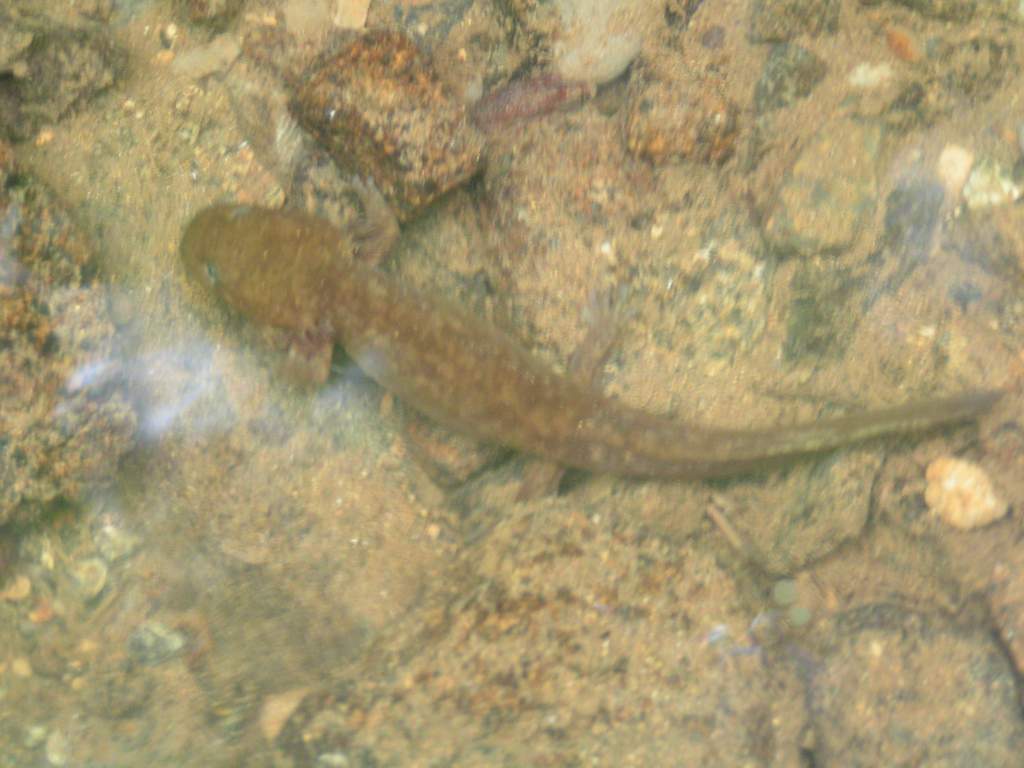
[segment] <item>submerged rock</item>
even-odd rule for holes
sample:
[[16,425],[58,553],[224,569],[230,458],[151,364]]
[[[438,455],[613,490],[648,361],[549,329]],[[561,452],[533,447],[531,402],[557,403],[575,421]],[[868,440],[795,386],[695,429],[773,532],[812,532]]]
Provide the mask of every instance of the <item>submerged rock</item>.
[[112,43],[102,32],[63,25],[40,17],[19,15],[13,10],[0,9],[0,138],[23,140],[32,136],[44,125],[57,122],[83,103],[115,82],[120,69],[121,56]]
[[301,125],[310,131],[343,170],[372,178],[402,218],[408,218],[450,189],[463,183],[477,171],[485,139],[471,123],[465,106],[456,102],[443,86],[426,56],[403,34],[379,30],[363,36],[347,48],[316,63],[307,74],[292,107]]
[[937,614],[905,610],[892,605],[868,605],[837,616],[833,636],[817,664],[811,687],[815,764],[859,766],[924,764],[931,765],[1014,765],[1024,743],[1024,734],[1019,717],[1019,701],[1010,664],[986,630],[958,625]]
[[772,248],[780,254],[808,256],[839,253],[849,248],[862,233],[874,214],[877,203],[877,178],[875,162],[882,139],[882,129],[876,124],[851,121],[839,121],[826,127],[806,146],[783,182],[765,225],[764,234]]
[[114,353],[114,328],[109,317],[105,289],[93,280],[92,254],[69,220],[42,185],[15,170],[10,150],[0,143],[0,524],[34,519],[52,501],[75,496],[88,487],[111,479],[120,456],[132,445],[137,419],[125,396],[118,376],[119,364]]

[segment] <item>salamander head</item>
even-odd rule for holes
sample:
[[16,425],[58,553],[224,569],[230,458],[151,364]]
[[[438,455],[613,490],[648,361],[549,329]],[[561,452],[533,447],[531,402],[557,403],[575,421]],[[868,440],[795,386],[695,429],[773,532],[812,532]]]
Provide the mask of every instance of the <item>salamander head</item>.
[[322,319],[333,296],[326,273],[332,269],[341,236],[332,225],[299,212],[275,210],[245,205],[215,205],[199,212],[186,227],[180,246],[181,258],[191,281],[205,288],[245,319],[260,324],[300,330],[313,326]]
[[223,259],[228,258],[232,252],[229,235],[237,221],[252,210],[249,206],[225,205],[215,205],[200,211],[189,223],[182,238],[180,252],[187,273],[192,280],[214,293],[222,293]]

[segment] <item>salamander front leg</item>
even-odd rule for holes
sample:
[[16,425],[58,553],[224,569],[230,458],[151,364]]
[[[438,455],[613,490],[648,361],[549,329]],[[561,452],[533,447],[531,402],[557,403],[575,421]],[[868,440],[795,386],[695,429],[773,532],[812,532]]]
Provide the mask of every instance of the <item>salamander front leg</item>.
[[334,344],[332,336],[314,329],[292,337],[281,371],[289,380],[298,385],[317,388],[323,385],[329,376]]
[[386,258],[400,235],[399,224],[391,208],[372,180],[364,181],[356,176],[349,181],[363,208],[363,213],[355,228],[354,236],[357,244],[357,257],[364,262],[376,266]]
[[323,385],[329,376],[334,344],[332,335],[318,329],[312,329],[299,333],[277,329],[264,329],[264,336],[274,348],[285,351],[285,355],[278,364],[279,372],[285,379],[295,386],[314,389]]

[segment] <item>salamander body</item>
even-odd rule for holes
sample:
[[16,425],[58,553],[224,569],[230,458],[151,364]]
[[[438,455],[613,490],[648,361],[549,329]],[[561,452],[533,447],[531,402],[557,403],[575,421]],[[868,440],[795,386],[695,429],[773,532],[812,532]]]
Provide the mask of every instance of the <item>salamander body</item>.
[[329,223],[303,213],[222,204],[200,211],[187,227],[180,249],[189,274],[250,320],[288,331],[307,350],[329,352],[337,342],[368,376],[429,417],[456,430],[576,468],[629,476],[691,479],[741,474],[792,457],[811,454],[887,434],[919,430],[974,418],[998,400],[999,391],[977,391],[812,423],[746,430],[724,429],[657,416],[629,407],[543,365],[512,336],[444,300],[417,292],[356,258],[357,242]]

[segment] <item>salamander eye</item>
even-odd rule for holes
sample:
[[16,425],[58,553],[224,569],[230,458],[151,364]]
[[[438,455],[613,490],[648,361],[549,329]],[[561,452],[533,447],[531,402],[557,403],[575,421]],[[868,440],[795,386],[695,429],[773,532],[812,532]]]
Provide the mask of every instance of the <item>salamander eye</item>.
[[205,275],[207,279],[212,286],[216,286],[219,279],[218,271],[215,265],[211,262],[205,262],[203,266],[204,266]]

